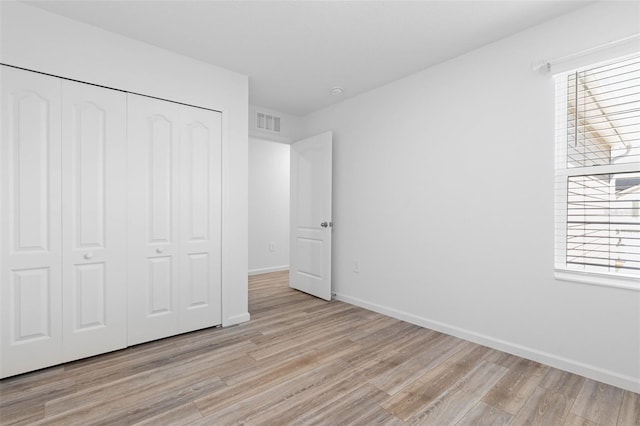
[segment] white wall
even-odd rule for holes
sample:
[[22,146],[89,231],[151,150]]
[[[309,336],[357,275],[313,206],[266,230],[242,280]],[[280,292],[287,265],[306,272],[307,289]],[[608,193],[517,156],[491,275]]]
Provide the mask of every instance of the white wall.
[[254,138],[249,138],[249,275],[289,269],[289,205],[290,145]]
[[[333,289],[341,299],[406,320],[640,392],[640,292],[554,280],[554,87],[552,78],[531,72],[532,61],[561,56],[640,32],[640,4],[636,2],[598,3],[519,34],[305,117],[307,135],[329,130],[334,131],[334,214]],[[360,273],[353,272],[354,261],[359,261]]]
[[0,59],[3,63],[74,79],[214,109],[223,112],[223,213],[222,270],[223,326],[249,320],[247,279],[248,259],[247,234],[248,82],[247,77],[142,43],[23,4],[3,0],[0,4],[1,20],[1,32]]

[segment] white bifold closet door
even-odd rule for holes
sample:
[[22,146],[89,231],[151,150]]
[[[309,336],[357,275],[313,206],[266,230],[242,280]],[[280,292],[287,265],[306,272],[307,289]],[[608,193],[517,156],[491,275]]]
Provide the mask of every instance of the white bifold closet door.
[[1,174],[0,223],[1,318],[0,378],[125,347],[126,343],[126,239],[125,229],[126,97],[123,93],[2,66],[1,70],[2,90],[2,137],[0,150]]
[[126,103],[126,95],[121,92],[69,81],[62,81],[62,230],[63,262],[62,272],[63,290],[63,361],[65,362],[126,347]]
[[128,344],[132,345],[176,334],[221,324],[221,113],[145,97],[128,94],[128,125]]
[[62,362],[62,348],[61,213],[61,196],[60,175],[61,171],[60,136],[61,116],[60,100],[61,82],[57,79],[0,66],[2,108],[2,128],[0,152],[1,209],[0,214],[1,229],[0,248],[1,335],[0,378]]

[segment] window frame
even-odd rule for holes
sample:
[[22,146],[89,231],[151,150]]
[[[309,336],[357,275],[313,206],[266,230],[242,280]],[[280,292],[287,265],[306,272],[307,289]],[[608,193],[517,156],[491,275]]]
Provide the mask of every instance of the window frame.
[[557,280],[628,289],[640,291],[640,274],[634,274],[623,272],[607,272],[586,267],[581,269],[573,268],[567,264],[568,183],[569,177],[587,176],[601,174],[640,173],[640,163],[626,163],[602,165],[579,167],[568,167],[567,160],[567,155],[568,134],[566,124],[568,112],[567,107],[568,96],[567,83],[569,76],[578,72],[605,64],[625,60],[638,55],[630,54],[596,62],[554,74],[555,126],[555,142],[554,225],[555,229],[554,260],[554,276]]

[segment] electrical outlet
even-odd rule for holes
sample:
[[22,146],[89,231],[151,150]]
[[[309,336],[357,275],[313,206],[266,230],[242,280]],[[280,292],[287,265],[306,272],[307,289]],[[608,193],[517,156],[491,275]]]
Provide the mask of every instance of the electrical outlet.
[[276,250],[276,246],[275,242],[271,241],[269,244],[269,248],[270,252],[275,252]]
[[360,271],[360,264],[359,260],[355,260],[353,266],[353,272],[355,273],[359,273]]

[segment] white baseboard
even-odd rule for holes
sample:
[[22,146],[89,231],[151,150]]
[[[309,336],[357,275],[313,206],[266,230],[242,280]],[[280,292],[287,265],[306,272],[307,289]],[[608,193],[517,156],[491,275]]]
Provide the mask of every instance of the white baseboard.
[[289,269],[289,265],[281,265],[283,266],[279,266],[264,268],[253,269],[248,271],[248,275],[250,276],[268,273],[274,272],[285,271]]
[[504,352],[512,354],[566,371],[637,393],[640,393],[640,379],[624,375],[605,369],[583,363],[546,352],[541,351],[478,333],[425,318],[342,294],[336,293],[334,298],[338,300],[407,322],[463,339]]
[[249,321],[250,319],[250,314],[247,312],[244,313],[232,316],[227,318],[223,318],[223,321],[222,326],[225,327],[234,325]]

